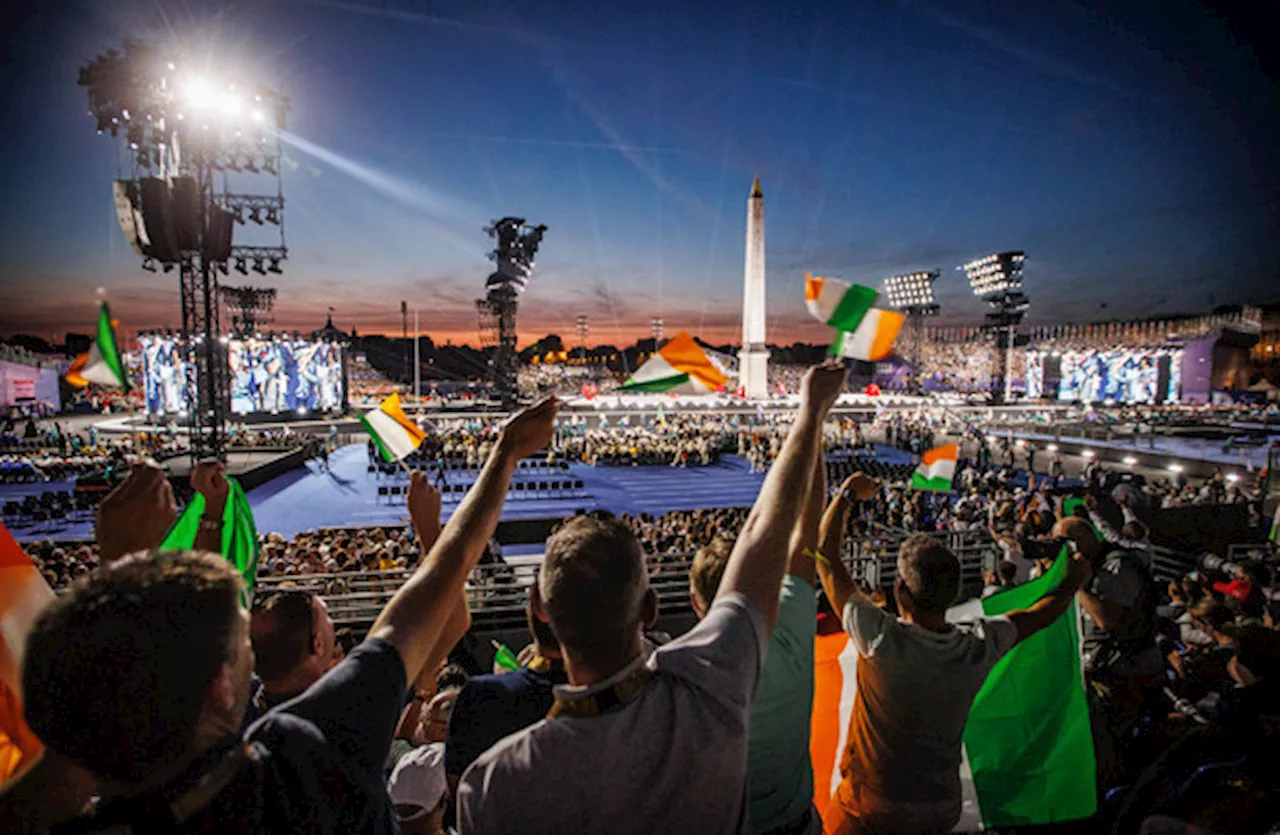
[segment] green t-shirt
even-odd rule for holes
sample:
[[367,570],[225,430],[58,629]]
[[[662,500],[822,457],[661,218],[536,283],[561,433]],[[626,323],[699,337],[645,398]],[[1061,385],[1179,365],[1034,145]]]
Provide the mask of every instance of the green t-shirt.
[[750,825],[755,832],[773,829],[794,821],[811,805],[814,789],[810,750],[810,730],[814,685],[814,645],[816,625],[816,602],[814,588],[802,580],[787,574],[782,583],[778,621],[769,643],[750,717],[748,745],[748,782]]

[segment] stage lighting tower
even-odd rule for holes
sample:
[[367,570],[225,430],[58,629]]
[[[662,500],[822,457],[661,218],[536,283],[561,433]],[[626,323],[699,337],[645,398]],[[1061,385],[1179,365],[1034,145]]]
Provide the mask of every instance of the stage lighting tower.
[[486,296],[475,301],[481,322],[482,343],[489,334],[497,336],[489,366],[493,388],[504,409],[513,409],[518,401],[516,382],[516,320],[518,295],[525,289],[532,275],[535,257],[547,227],[543,225],[529,226],[523,218],[505,217],[484,230],[497,241],[499,246],[489,255],[498,269],[485,280]]
[[[288,253],[284,243],[279,130],[283,129],[288,99],[263,86],[210,75],[154,44],[127,41],[122,50],[111,49],[81,68],[77,84],[87,89],[89,110],[99,133],[109,133],[126,144],[133,169],[113,184],[117,211],[124,234],[150,273],[159,264],[165,273],[179,267],[183,349],[195,370],[187,395],[192,460],[223,457],[229,399],[226,360],[220,345],[218,272],[229,273],[229,261],[240,271],[276,272]],[[268,245],[240,246],[232,242],[247,213],[254,222],[255,236]],[[275,180],[267,189],[254,188],[263,172]]]
[[1029,298],[1021,292],[1023,264],[1027,255],[1021,251],[1010,251],[993,254],[970,262],[959,268],[966,272],[974,294],[987,302],[994,311],[986,315],[987,328],[994,335],[997,349],[996,360],[992,375],[991,398],[993,405],[1001,405],[1010,398],[1012,352],[1018,326],[1029,307]]
[[891,306],[906,314],[909,352],[909,358],[912,370],[909,389],[914,393],[920,393],[920,373],[922,360],[923,320],[927,317],[938,315],[939,307],[934,300],[933,285],[939,276],[939,271],[927,271],[893,276],[885,280],[885,289]]
[[589,317],[585,314],[579,314],[576,319],[576,329],[580,345],[580,357],[584,365],[586,361],[586,343],[589,333]]
[[231,312],[232,328],[231,334],[238,338],[244,338],[257,332],[259,325],[269,323],[269,319],[263,318],[260,314],[270,313],[273,309],[277,294],[276,288],[261,288],[249,286],[234,287],[223,285],[218,288],[221,300]]

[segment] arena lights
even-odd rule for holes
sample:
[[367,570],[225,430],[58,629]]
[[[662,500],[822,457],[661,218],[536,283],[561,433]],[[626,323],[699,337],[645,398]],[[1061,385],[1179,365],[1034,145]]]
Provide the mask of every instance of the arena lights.
[[925,315],[935,315],[938,311],[934,298],[933,284],[940,275],[939,271],[928,271],[891,276],[885,280],[884,285],[891,306],[900,309]]
[[1183,466],[1177,463],[1171,463],[1167,468],[1169,472],[1174,473],[1180,473],[1184,470]]
[[1086,449],[1081,452],[1082,457],[1087,459],[1091,459],[1095,457],[1095,454],[1092,450]]
[[1123,463],[1127,466],[1132,466],[1137,463],[1137,459],[1133,456],[1125,456],[1123,459]]
[[1058,451],[1059,447],[1055,444],[1047,444],[1046,450],[1050,452],[1054,452]]
[[1022,283],[1022,272],[1025,253],[1020,250],[993,254],[967,263],[961,267],[966,273],[974,294],[983,298],[989,298],[1020,290]]
[[1239,481],[1239,476],[1234,473],[1230,473],[1225,476],[1227,482],[1234,484]]
[[[283,227],[279,129],[284,129],[288,100],[267,88],[196,68],[178,53],[170,57],[161,45],[130,41],[120,50],[111,49],[81,67],[77,85],[86,88],[90,113],[99,132],[122,137],[134,166],[112,184],[121,229],[148,271],[178,271],[184,342],[194,347],[192,380],[200,408],[192,410],[189,436],[192,461],[223,456],[226,438],[226,372],[214,340],[220,335],[218,274],[228,274],[232,259],[238,272],[276,273],[286,254]],[[273,224],[280,240],[277,246],[236,247],[234,243],[236,220],[243,224],[246,212],[254,222]],[[273,194],[230,194],[226,170],[256,174],[266,172],[275,178]],[[248,187],[247,176],[238,180]]]

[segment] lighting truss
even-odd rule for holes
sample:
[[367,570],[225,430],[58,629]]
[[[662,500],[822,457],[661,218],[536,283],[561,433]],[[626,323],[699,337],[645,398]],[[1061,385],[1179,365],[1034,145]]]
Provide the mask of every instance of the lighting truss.
[[1022,271],[1026,253],[1019,251],[1009,251],[990,255],[964,264],[961,268],[966,272],[972,289],[975,295],[988,300],[1005,294],[1020,291],[1022,284]]
[[[287,253],[284,238],[280,132],[284,127],[289,100],[264,86],[226,77],[217,79],[153,43],[127,42],[121,50],[110,49],[81,68],[77,84],[87,89],[89,110],[99,133],[123,139],[132,162],[131,174],[115,183],[117,209],[124,232],[141,257],[146,271],[179,269],[183,345],[196,373],[189,378],[190,444],[192,461],[224,455],[229,396],[225,357],[220,350],[218,273],[228,274],[231,261],[239,272],[278,273]],[[268,224],[278,243],[264,246],[234,246],[234,219],[245,222],[245,215],[260,224]],[[244,194],[247,187],[262,181],[249,175],[274,177],[274,193]]]
[[933,286],[940,274],[937,270],[892,276],[885,280],[885,289],[890,305],[911,314],[926,316],[936,315],[939,311],[934,299]]

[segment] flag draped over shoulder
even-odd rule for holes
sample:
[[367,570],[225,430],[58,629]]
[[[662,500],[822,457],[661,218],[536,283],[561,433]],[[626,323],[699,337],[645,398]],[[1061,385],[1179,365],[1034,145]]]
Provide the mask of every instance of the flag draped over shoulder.
[[806,306],[812,316],[837,331],[829,350],[831,355],[873,362],[884,360],[890,355],[905,318],[901,313],[879,309],[873,306],[880,295],[875,289],[837,279],[818,277],[806,274],[805,296]]
[[[1077,610],[1075,604],[1052,625],[1018,644],[996,664],[971,706],[964,734],[961,772],[963,811],[954,831],[1051,823],[1086,818],[1096,812],[1094,750],[1082,673]],[[815,805],[821,814],[827,809],[841,780],[839,770],[857,691],[858,654],[845,633],[815,636],[815,669],[810,751],[815,780]],[[1063,581],[1069,556],[1064,551],[1049,571],[1035,581],[949,609],[946,619],[955,622],[1027,608]]]
[[129,383],[108,305],[102,302],[95,339],[89,351],[75,359],[64,378],[73,386],[82,387],[93,384],[129,390]]
[[26,725],[22,715],[20,670],[27,637],[38,615],[54,598],[53,592],[36,566],[21,548],[5,526],[0,521],[0,784],[33,759],[42,749],[42,745]]
[[[253,516],[243,489],[235,478],[227,477],[230,488],[223,514],[221,552],[236,568],[245,583],[246,595],[250,595],[255,584],[259,545],[258,534]],[[205,508],[205,498],[197,494],[171,530],[161,546],[161,550],[187,550],[194,547],[200,520]]]
[[[1089,817],[1096,812],[1096,764],[1082,668],[1076,603],[1051,625],[1018,644],[995,665],[972,705],[964,734],[966,807],[972,801],[985,828],[1055,823]],[[1065,547],[1050,570],[1035,580],[949,610],[948,621],[964,620],[976,614],[989,617],[1028,607],[1064,581],[1070,556]]]
[[727,377],[712,361],[705,351],[687,331],[682,330],[664,345],[652,356],[621,386],[621,390],[631,392],[657,392],[677,394],[704,394],[721,390],[728,381]]
[[360,420],[364,428],[371,436],[385,460],[389,462],[402,460],[417,449],[426,437],[426,433],[411,420],[403,411],[398,394],[393,393],[383,401],[379,407],[360,416]]
[[910,485],[912,489],[943,492],[950,492],[956,469],[958,456],[958,444],[949,444],[923,452],[921,462],[913,472]]

